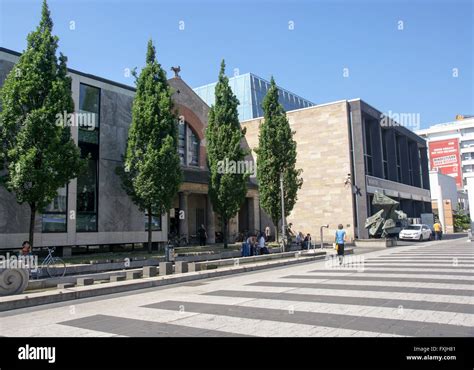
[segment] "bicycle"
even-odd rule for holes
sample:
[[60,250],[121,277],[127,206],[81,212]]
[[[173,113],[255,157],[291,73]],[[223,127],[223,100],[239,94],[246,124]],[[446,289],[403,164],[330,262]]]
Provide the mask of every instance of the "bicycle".
[[172,234],[171,233],[168,237],[168,245],[172,244],[174,248],[175,247],[183,247],[188,245],[188,243],[187,236],[185,235],[180,236]]
[[51,248],[47,248],[48,254],[46,258],[42,262],[40,266],[36,270],[36,277],[39,278],[42,269],[46,268],[47,273],[50,278],[55,278],[64,277],[66,270],[66,264],[61,258],[52,256],[55,250],[55,246]]

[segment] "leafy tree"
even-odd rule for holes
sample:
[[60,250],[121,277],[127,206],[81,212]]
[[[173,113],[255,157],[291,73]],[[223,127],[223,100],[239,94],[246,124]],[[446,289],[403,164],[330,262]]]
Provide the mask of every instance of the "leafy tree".
[[146,64],[139,75],[134,71],[137,86],[132,108],[132,122],[129,130],[126,150],[124,158],[124,167],[117,169],[123,180],[123,187],[134,203],[138,206],[140,210],[148,212],[148,253],[152,252],[152,215],[161,215],[169,211],[182,179],[182,175],[178,150],[178,135],[177,126],[178,120],[172,99],[172,91],[167,81],[166,74],[156,59],[156,52],[151,39],[147,46]]
[[0,94],[0,101],[2,108],[0,115],[0,164],[3,169],[1,179],[2,185],[15,194],[19,204],[27,203],[31,211],[29,231],[29,242],[34,246],[35,213],[40,211],[55,198],[58,189],[80,174],[85,169],[86,161],[80,158],[80,151],[72,139],[68,122],[58,121],[58,115],[62,116],[64,112],[73,113],[74,107],[71,91],[71,78],[67,76],[66,57],[61,54],[57,58],[58,37],[52,35],[53,24],[46,0],[42,4],[42,15],[40,23],[36,30],[30,33],[27,38],[27,48],[20,57],[18,62],[8,75]]
[[228,224],[230,219],[236,215],[246,198],[248,173],[236,173],[239,171],[223,171],[223,163],[241,163],[247,153],[241,146],[241,141],[246,133],[241,129],[237,109],[239,102],[230,88],[228,79],[225,75],[225,63],[223,59],[221,65],[218,82],[215,89],[215,104],[210,108],[208,126],[206,130],[208,165],[210,171],[209,194],[214,210],[218,215],[222,222],[224,241],[224,248],[228,247]]
[[[301,177],[302,169],[295,169],[296,163],[296,143],[293,138],[294,132],[291,131],[284,109],[278,100],[278,89],[272,76],[270,88],[263,101],[262,106],[264,113],[264,121],[260,127],[259,138],[259,145],[256,150],[257,156],[257,176],[259,187],[259,193],[261,206],[270,217],[276,226],[282,217],[281,208],[280,174],[283,173],[285,218],[290,214],[297,200],[297,191],[301,188],[303,181]],[[276,227],[277,233],[278,239],[278,227]]]
[[471,221],[470,216],[461,209],[459,205],[458,205],[457,209],[453,213],[453,224],[455,231],[460,232],[471,228]]

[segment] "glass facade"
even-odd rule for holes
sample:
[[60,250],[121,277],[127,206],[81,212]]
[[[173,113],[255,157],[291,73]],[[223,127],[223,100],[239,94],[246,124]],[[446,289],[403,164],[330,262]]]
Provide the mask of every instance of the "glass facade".
[[[229,84],[233,92],[236,96],[240,103],[238,107],[239,119],[242,121],[264,116],[263,115],[262,102],[270,86],[269,82],[261,78],[250,73],[229,78]],[[279,100],[286,112],[287,111],[309,107],[314,105],[313,103],[279,87]],[[213,83],[193,89],[209,106],[215,104],[215,89],[216,83]]]
[[[161,231],[161,216],[154,214],[153,213],[151,221],[152,223],[152,231]],[[148,218],[148,212],[146,211],[144,216],[145,224],[145,231],[148,231],[149,229]]]
[[188,123],[184,122],[180,122],[178,125],[178,151],[180,158],[181,165],[186,166],[199,166],[199,153],[200,141],[198,137]]
[[79,134],[79,141],[85,142],[93,144],[98,144],[99,136],[99,129],[100,89],[95,87],[83,84],[80,84],[79,105],[79,114],[78,118]]
[[67,232],[67,186],[59,189],[58,194],[54,200],[46,207],[44,209],[42,213],[42,233],[55,232]]
[[77,209],[76,220],[76,231],[81,232],[94,232],[98,231],[98,187],[99,165],[99,137],[100,115],[100,89],[92,86],[80,84],[79,109],[80,113],[87,113],[93,120],[93,131],[88,127],[79,127],[79,146],[81,150],[81,156],[88,159],[87,170],[77,178],[77,194],[76,205]]

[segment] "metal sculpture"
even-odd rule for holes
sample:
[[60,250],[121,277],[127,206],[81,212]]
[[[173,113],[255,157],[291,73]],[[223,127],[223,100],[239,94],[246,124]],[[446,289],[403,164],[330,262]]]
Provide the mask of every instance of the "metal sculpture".
[[400,203],[380,193],[375,193],[373,198],[372,205],[382,209],[380,210],[366,220],[365,227],[369,232],[369,236],[377,238],[384,238],[396,234],[399,230],[397,223],[398,221],[407,219],[407,215],[401,210],[397,210]]

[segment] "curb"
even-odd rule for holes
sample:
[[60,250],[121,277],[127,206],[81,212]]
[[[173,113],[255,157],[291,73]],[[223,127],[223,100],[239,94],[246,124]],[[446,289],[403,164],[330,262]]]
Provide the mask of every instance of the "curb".
[[52,292],[45,292],[24,294],[13,296],[2,297],[0,301],[0,312],[54,303],[111,294],[174,284],[237,274],[245,272],[257,271],[270,268],[287,266],[295,264],[326,259],[326,255],[306,256],[303,255],[296,258],[270,262],[249,264],[245,266],[238,266],[224,267],[220,269],[195,272],[190,272],[177,275],[169,275],[118,282],[62,289],[59,289]]

